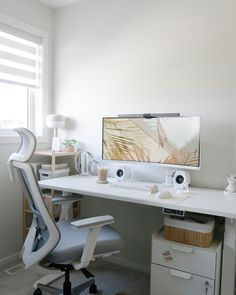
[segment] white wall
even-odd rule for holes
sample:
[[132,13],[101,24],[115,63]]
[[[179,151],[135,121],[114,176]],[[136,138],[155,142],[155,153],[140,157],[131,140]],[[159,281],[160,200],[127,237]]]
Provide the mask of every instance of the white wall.
[[[20,251],[22,247],[23,237],[23,204],[21,188],[18,184],[12,185],[9,179],[6,162],[10,154],[16,151],[19,144],[4,144],[0,143],[0,185],[1,189],[0,196],[0,234],[1,238],[0,249],[0,260]],[[49,82],[50,87],[49,90],[49,97],[52,97],[52,65],[53,41],[53,11],[33,0],[0,0],[0,13],[4,14],[16,20],[33,26],[49,33]]]
[[201,114],[203,119],[202,134],[202,167],[200,173],[192,173],[196,185],[224,188],[226,175],[233,170],[232,159],[234,152],[236,92],[235,87],[236,23],[234,11],[236,5],[234,1],[168,1],[133,1],[87,0],[56,12],[55,68],[55,109],[70,117],[73,121],[67,136],[76,137],[85,142],[89,149],[97,153],[101,153],[101,117],[107,115],[115,115],[119,113],[168,112],[179,112],[183,114]]
[[[198,114],[202,116],[202,166],[200,172],[192,172],[193,185],[207,187],[224,188],[226,184],[226,176],[232,171],[236,172],[236,161],[235,156],[236,138],[236,87],[236,2],[232,0],[219,1],[159,0],[87,0],[66,8],[57,10],[55,17],[56,34],[55,39],[55,110],[69,117],[71,121],[66,136],[77,138],[86,144],[87,148],[95,154],[101,154],[101,116],[112,116],[120,113],[169,112],[179,112],[183,114]],[[118,227],[124,228],[128,221],[136,218],[135,237],[146,235],[147,229],[142,226],[144,220],[148,220],[150,224],[158,224],[154,211],[145,211],[145,216],[141,214],[141,208],[130,209],[123,217],[128,220],[123,224],[120,220],[121,213],[117,215]],[[145,262],[141,255],[151,244],[142,242],[140,251],[125,252],[123,257],[128,257],[141,264]],[[89,213],[101,210],[114,210],[115,204],[107,203],[100,206],[98,200],[95,207],[84,204]],[[159,178],[163,178],[163,170],[151,166],[150,170]],[[124,234],[127,242],[131,240],[128,230]],[[142,167],[146,174],[149,169]]]

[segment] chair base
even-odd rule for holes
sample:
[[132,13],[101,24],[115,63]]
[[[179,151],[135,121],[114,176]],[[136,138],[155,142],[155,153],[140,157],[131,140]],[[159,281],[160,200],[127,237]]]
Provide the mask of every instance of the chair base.
[[[48,293],[48,294],[57,295],[78,295],[82,292],[88,288],[89,288],[89,293],[92,294],[97,294],[97,286],[96,286],[94,277],[90,272],[85,269],[81,269],[81,271],[86,278],[86,280],[85,280],[78,285],[73,287],[74,288],[71,287],[70,276],[70,271],[73,270],[73,265],[50,264],[51,267],[59,269],[64,272],[65,278],[63,285],[63,289],[61,289],[51,286],[49,286],[49,283],[51,283],[55,281],[55,279],[47,282],[43,281],[43,282],[38,281],[37,284],[36,290],[34,291],[33,295],[43,295],[42,291],[44,291]],[[58,275],[57,273],[57,277],[59,277]],[[34,286],[35,287],[36,283]]]
[[52,282],[56,281],[64,276],[64,275],[61,271],[57,272],[55,270],[55,273],[44,276],[35,282],[33,286],[34,289],[37,289],[38,284],[44,285],[48,285],[54,283]]
[[[95,294],[97,293],[97,289],[95,284],[95,280],[92,278],[90,278],[81,283],[77,286],[73,287],[70,291],[67,291],[63,292],[63,290],[51,286],[40,284],[38,284],[37,288],[34,292],[33,295],[43,295],[43,291],[47,292],[48,294],[57,295],[78,295],[88,288],[89,288],[89,290],[90,294]],[[96,292],[94,293],[94,289],[96,289]]]

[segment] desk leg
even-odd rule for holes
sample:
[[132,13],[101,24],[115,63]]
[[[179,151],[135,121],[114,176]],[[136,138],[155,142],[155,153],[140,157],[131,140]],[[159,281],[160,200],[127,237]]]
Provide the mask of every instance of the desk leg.
[[222,270],[221,287],[221,295],[234,295],[235,277],[235,269],[236,247],[236,220],[234,219],[226,218],[225,221],[224,243],[223,250]]

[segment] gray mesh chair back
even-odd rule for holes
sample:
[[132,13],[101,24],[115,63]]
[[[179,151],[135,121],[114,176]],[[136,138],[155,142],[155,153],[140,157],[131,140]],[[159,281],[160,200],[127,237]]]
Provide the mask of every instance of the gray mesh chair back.
[[[28,129],[22,128],[14,130],[21,136],[21,145],[17,153],[11,155],[8,161],[11,171],[12,171],[13,167],[16,171],[23,188],[26,197],[33,214],[33,218],[31,226],[24,243],[22,254],[22,257],[25,264],[25,268],[27,268],[34,264],[38,263],[48,255],[56,246],[60,238],[60,233],[54,221],[51,217],[45,205],[41,191],[36,180],[34,172],[29,162],[28,162],[34,153],[36,145],[36,140],[33,134]],[[11,172],[12,177],[13,179],[13,173]]]

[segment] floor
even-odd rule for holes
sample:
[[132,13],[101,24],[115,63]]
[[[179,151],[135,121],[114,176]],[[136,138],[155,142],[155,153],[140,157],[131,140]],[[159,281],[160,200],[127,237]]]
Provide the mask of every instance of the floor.
[[[150,279],[149,275],[144,273],[113,264],[106,261],[96,260],[89,269],[95,276],[98,289],[98,294],[105,295],[149,295],[149,283]],[[34,266],[28,270],[22,270],[10,275],[4,271],[12,266],[16,265],[21,262],[18,261],[10,265],[0,268],[0,295],[33,295],[33,290],[32,286],[35,281],[43,276],[53,272],[44,269],[38,266]],[[74,282],[84,278],[79,272],[73,272],[71,276],[72,286]],[[88,290],[80,294],[85,295],[89,294]],[[60,286],[62,281],[58,281],[55,285]]]

